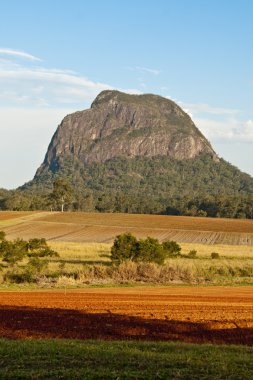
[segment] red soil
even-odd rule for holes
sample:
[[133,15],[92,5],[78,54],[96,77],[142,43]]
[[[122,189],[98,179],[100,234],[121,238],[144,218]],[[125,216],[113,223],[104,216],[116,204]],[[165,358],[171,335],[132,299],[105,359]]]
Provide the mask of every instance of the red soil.
[[37,338],[58,338],[101,339],[111,340],[120,339],[157,340],[178,340],[188,342],[202,343],[206,342],[222,344],[253,344],[253,288],[249,287],[138,287],[134,288],[88,289],[80,291],[39,292],[0,292],[0,337],[28,339]]

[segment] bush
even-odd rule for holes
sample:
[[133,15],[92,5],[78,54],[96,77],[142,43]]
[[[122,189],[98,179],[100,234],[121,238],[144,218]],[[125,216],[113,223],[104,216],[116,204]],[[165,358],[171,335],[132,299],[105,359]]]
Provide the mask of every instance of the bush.
[[127,234],[118,235],[114,241],[114,243],[111,249],[111,260],[113,263],[118,265],[127,260],[130,260],[136,262],[153,262],[162,265],[168,256],[174,256],[178,255],[182,248],[175,242],[171,241],[164,242],[161,245],[157,239],[150,237],[144,239],[136,240],[138,239],[129,233],[125,233]]
[[215,252],[212,252],[211,254],[211,258],[214,259],[219,259],[220,257],[219,253]]
[[159,283],[161,278],[161,266],[156,264],[157,263],[149,263],[145,262],[147,263],[139,263],[137,268],[138,276],[138,280],[144,282],[148,282],[148,281],[156,283]]
[[111,249],[111,261],[116,264],[118,265],[124,261],[127,260],[131,260],[135,261],[136,259],[137,249],[138,243],[137,239],[133,235],[129,233],[124,233],[126,234],[119,235],[115,238],[114,243]]
[[0,256],[2,260],[8,266],[6,267],[11,269],[5,274],[5,279],[14,282],[31,282],[36,281],[36,277],[44,270],[47,268],[48,262],[45,258],[55,256],[59,256],[57,252],[54,251],[49,248],[45,239],[37,239],[37,238],[26,241],[22,239],[18,239],[11,241],[5,239],[5,234],[0,230]]
[[145,238],[147,239],[139,240],[138,245],[136,259],[136,261],[147,262],[153,262],[159,264],[163,264],[166,257],[166,251],[164,250],[162,245],[160,244],[158,240],[150,237]]
[[21,239],[17,239],[13,241],[8,241],[4,239],[0,244],[0,251],[2,258],[2,260],[12,266],[19,261],[23,260],[27,253],[27,245],[25,241]]
[[113,280],[115,280],[121,283],[135,282],[137,278],[137,265],[135,262],[131,261],[126,261],[122,263],[116,268],[114,268],[114,270],[112,274]]
[[195,250],[191,250],[190,252],[189,250],[188,257],[189,258],[193,259],[196,258],[197,254],[197,251]]
[[35,282],[35,278],[33,273],[29,271],[25,270],[24,272],[7,272],[4,277],[4,280],[9,282],[12,283],[20,284],[23,283],[30,283]]
[[4,231],[0,231],[0,241],[6,240],[5,239],[5,237],[6,235]]
[[173,256],[179,256],[181,251],[181,248],[179,244],[174,241],[166,241],[162,243],[163,248],[166,252],[166,256],[170,257]]

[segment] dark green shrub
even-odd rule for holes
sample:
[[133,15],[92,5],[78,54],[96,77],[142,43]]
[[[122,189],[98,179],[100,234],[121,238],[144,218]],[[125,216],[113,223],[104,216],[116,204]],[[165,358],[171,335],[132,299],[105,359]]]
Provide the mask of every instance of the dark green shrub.
[[136,238],[130,233],[126,233],[117,236],[114,241],[114,243],[111,249],[111,261],[116,264],[120,264],[122,262],[126,260],[131,260],[135,261],[138,247],[138,242]]
[[219,253],[215,252],[212,252],[211,254],[211,258],[214,259],[219,259],[220,257]]
[[197,254],[197,251],[195,250],[191,250],[190,252],[189,250],[188,257],[189,258],[193,259],[196,258]]
[[166,256],[170,257],[171,256],[176,256],[180,255],[181,249],[180,245],[174,241],[166,241],[162,243],[162,245],[165,252],[166,250]]
[[27,256],[30,257],[54,257],[52,256],[57,257],[59,256],[58,253],[49,248],[45,239],[44,238],[38,239],[39,238],[29,239],[27,246],[28,244],[28,251]]
[[11,241],[3,240],[0,244],[0,251],[2,258],[3,261],[11,265],[12,266],[19,261],[23,260],[27,254],[27,242],[21,239],[17,239],[13,241]]
[[46,248],[48,247],[46,241],[46,239],[44,238],[33,238],[28,241],[28,247],[30,251],[34,251],[39,249]]
[[46,269],[48,265],[48,261],[46,260],[42,260],[38,257],[31,257],[29,260],[27,267],[29,269],[37,274],[41,273],[44,269]]
[[26,270],[23,272],[7,272],[4,277],[4,280],[9,282],[12,283],[20,284],[23,283],[31,283],[36,281],[34,274],[34,273],[31,272]]
[[143,239],[139,240],[138,245],[138,249],[136,257],[137,261],[150,262],[154,262],[158,264],[163,264],[166,257],[166,252],[163,248],[162,244],[160,244],[158,240],[150,237],[145,238],[147,239]]
[[5,264],[10,270],[5,275],[5,280],[18,283],[23,282],[31,282],[35,281],[42,271],[46,269],[48,265],[47,257],[58,256],[58,253],[49,248],[45,239],[30,239],[28,242],[22,239],[18,239],[11,241],[5,239],[5,235],[1,233],[0,236],[0,256]]
[[171,255],[178,255],[181,250],[181,248],[176,242],[170,241],[165,242],[161,245],[157,239],[150,237],[143,239],[137,240],[134,236],[129,233],[125,233],[127,234],[118,235],[114,241],[114,243],[111,249],[111,259],[113,263],[118,264],[122,263],[124,261],[129,260],[137,262],[153,262],[159,264],[163,264],[166,258]]
[[6,235],[4,231],[0,231],[0,241],[6,240],[5,239],[5,237]]

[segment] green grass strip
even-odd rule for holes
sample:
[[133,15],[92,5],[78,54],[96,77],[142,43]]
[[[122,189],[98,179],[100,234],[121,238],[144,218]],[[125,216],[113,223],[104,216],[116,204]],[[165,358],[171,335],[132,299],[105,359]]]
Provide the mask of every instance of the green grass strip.
[[96,379],[111,379],[115,380],[132,379],[136,380],[175,379],[200,380],[213,379],[253,380],[253,348],[244,346],[230,346],[198,345],[179,343],[164,343],[116,341],[118,342],[63,340],[36,340],[26,341],[1,339],[0,344],[0,379],[75,379],[83,379],[87,380]]

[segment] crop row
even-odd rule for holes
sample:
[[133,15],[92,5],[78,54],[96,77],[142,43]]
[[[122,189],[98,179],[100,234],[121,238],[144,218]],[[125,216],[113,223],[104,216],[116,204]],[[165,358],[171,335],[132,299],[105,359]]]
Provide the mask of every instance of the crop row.
[[56,241],[77,242],[112,242],[116,235],[126,232],[131,232],[139,238],[143,238],[147,236],[151,236],[157,238],[161,241],[170,240],[174,240],[180,243],[218,244],[237,245],[253,245],[253,233],[225,232],[219,232],[178,229],[153,228],[149,227],[145,228],[141,227],[117,226],[90,225],[70,223],[45,222],[29,221],[14,225],[4,228],[9,238],[15,238],[20,237],[26,239],[37,237],[44,237],[48,240]]

